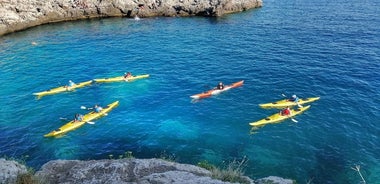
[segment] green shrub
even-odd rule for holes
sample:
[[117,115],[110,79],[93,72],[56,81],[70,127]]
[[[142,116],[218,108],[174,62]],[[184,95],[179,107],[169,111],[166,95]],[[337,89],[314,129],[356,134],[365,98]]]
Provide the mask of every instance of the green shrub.
[[198,162],[197,166],[201,167],[210,171],[211,171],[216,168],[215,167],[215,166],[209,163],[207,162],[209,161],[204,160],[199,162]]
[[126,152],[125,153],[125,158],[134,158],[134,157],[132,153],[132,151],[128,151]]
[[26,173],[20,174],[18,175],[16,180],[16,184],[37,184],[39,183],[37,177],[36,179],[32,172],[28,172]]
[[215,179],[217,179],[223,181],[235,183],[250,183],[250,181],[248,181],[244,175],[244,169],[246,166],[247,161],[248,161],[246,157],[244,157],[241,161],[233,160],[234,161],[228,163],[225,167],[221,168],[216,167],[206,161],[202,161],[197,164],[198,166],[206,169],[210,171],[211,171],[212,175],[211,177]]

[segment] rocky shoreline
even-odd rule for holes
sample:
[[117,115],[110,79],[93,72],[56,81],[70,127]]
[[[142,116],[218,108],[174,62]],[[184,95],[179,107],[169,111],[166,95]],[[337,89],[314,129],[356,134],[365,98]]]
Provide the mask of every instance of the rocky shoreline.
[[[203,168],[192,165],[173,162],[160,159],[144,159],[126,158],[124,159],[115,159],[93,160],[84,161],[76,160],[54,160],[44,164],[40,170],[34,173],[33,177],[38,180],[33,183],[46,183],[46,184],[55,183],[71,183],[92,184],[115,183],[119,184],[123,183],[134,184],[165,184],[169,183],[176,184],[191,183],[214,184],[229,184],[229,182],[213,179],[210,171]],[[30,173],[25,165],[12,160],[0,159],[0,183],[14,184],[15,183],[32,183],[32,179],[20,181],[20,176]],[[243,183],[258,184],[270,183],[283,184],[293,184],[292,180],[271,176],[257,180],[253,180],[246,176],[242,176]]]
[[5,1],[0,1],[0,36],[10,33],[27,29],[36,26],[49,23],[74,20],[107,17],[127,17],[132,18],[136,16],[142,18],[146,17],[167,16],[221,16],[225,14],[243,11],[254,8],[262,7],[262,0],[164,0],[132,0],[128,1],[116,0],[109,0],[105,1],[101,0],[46,0],[42,1],[38,0],[29,0],[25,1],[15,0],[7,0]]

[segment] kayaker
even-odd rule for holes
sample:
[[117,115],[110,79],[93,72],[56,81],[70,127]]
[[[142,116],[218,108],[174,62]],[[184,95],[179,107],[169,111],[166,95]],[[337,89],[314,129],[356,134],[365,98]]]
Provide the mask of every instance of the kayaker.
[[131,72],[128,72],[124,74],[124,78],[126,79],[130,77],[132,77],[132,76]]
[[292,96],[290,99],[287,99],[292,102],[298,103],[299,99],[295,94],[293,95]]
[[221,90],[225,89],[224,88],[224,84],[222,82],[218,82],[220,83],[216,86],[216,89]]
[[94,107],[94,111],[98,113],[102,110],[103,110],[103,108],[96,104]]
[[72,87],[76,84],[71,80],[69,80],[68,84],[65,86],[67,89]]
[[73,87],[75,84],[72,80],[69,80],[68,87]]
[[299,99],[295,94],[293,95],[292,96],[289,100],[288,98],[288,101],[295,102],[296,103],[298,107],[302,108],[303,107],[300,103],[299,105]]
[[83,121],[83,115],[78,113],[76,115],[75,113],[74,122],[78,122]]
[[291,111],[288,105],[287,107],[283,109],[280,113],[280,115],[285,116],[290,116],[291,115]]
[[66,87],[66,90],[68,90],[76,84],[71,80],[69,80],[68,85],[64,86]]

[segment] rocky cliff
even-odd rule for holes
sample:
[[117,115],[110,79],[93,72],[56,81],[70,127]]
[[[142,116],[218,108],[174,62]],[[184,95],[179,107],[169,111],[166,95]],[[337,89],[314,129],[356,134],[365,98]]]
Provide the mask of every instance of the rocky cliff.
[[[165,184],[169,183],[174,184],[228,184],[230,183],[211,178],[211,172],[205,169],[196,166],[166,161],[159,159],[138,159],[130,158],[126,159],[113,159],[80,161],[78,160],[57,160],[51,161],[43,165],[41,169],[35,173],[36,183],[54,184],[59,183],[68,184],[72,183],[89,184],[102,184],[106,183],[113,184]],[[25,166],[14,161],[0,159],[0,184],[10,184],[17,183],[17,177],[28,172]],[[287,184],[293,184],[292,180],[285,179],[271,176],[266,178],[255,181],[247,177],[243,177],[244,183],[251,183],[262,184],[266,183]],[[34,183],[27,180],[20,180],[26,183]],[[19,180],[18,183],[24,183]]]
[[175,163],[157,159],[122,159],[118,160],[108,160],[86,161],[79,161],[75,160],[71,161],[63,161],[61,160],[49,162],[43,166],[41,171],[37,172],[36,175],[49,183],[80,183],[84,184],[107,183],[139,183],[143,184],[154,183],[206,183],[220,184],[225,183],[217,180],[210,179],[210,172],[204,169],[194,166]]
[[0,0],[0,35],[22,30],[35,26],[48,23],[73,20],[106,17],[113,17],[117,16],[130,17],[177,16],[220,16],[227,13],[237,12],[262,6],[262,0],[164,0],[77,0]]

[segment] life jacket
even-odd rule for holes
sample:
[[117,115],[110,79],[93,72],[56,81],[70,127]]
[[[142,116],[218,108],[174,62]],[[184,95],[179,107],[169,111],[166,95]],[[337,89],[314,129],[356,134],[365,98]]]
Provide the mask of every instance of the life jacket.
[[290,110],[287,108],[282,111],[282,115],[290,115]]
[[220,85],[219,83],[217,86],[217,89],[221,90],[224,89],[224,85],[222,84]]

